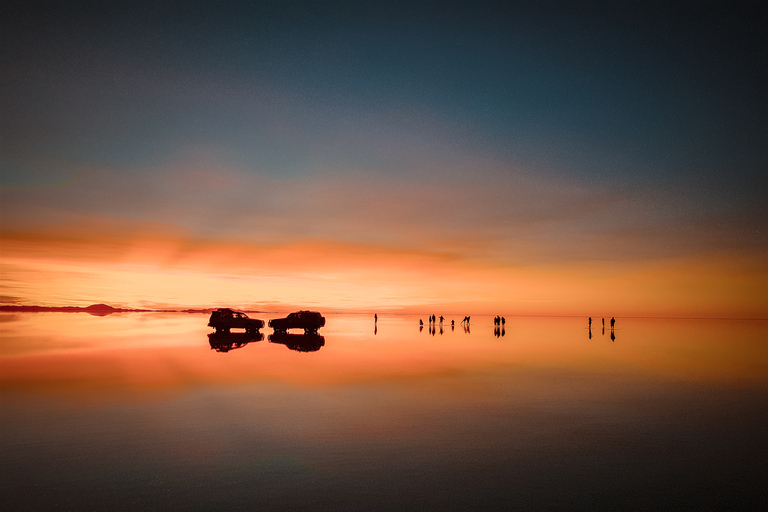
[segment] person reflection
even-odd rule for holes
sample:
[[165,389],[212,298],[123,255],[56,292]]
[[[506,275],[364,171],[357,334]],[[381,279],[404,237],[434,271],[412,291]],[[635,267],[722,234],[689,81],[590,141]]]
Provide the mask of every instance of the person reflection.
[[590,341],[592,338],[592,334],[591,325],[590,325],[588,330],[589,334],[588,334],[589,336]]
[[613,330],[611,330],[611,332],[610,337],[612,342],[616,341],[615,340],[615,335]]
[[374,335],[377,335],[377,324],[375,324],[374,331]]
[[498,338],[499,336],[500,338],[500,327],[497,325],[495,325],[494,328],[494,336]]
[[443,328],[442,321],[440,324],[439,331],[442,336],[443,334]]
[[[501,332],[501,336],[504,337],[505,335],[505,328],[502,322]],[[503,323],[503,318],[502,321]]]

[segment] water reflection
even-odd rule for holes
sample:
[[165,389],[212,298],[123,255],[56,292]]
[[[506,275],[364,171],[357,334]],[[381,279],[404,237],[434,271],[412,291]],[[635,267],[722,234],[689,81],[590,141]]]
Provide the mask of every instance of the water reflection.
[[208,334],[210,347],[218,352],[226,352],[243,347],[249,343],[262,341],[264,339],[264,335],[259,332],[247,333],[216,332]]
[[315,333],[310,333],[298,334],[283,332],[276,332],[268,336],[269,343],[275,343],[282,344],[295,351],[306,352],[315,352],[325,345],[325,341],[324,337]]
[[[154,503],[157,509],[205,510],[242,507],[276,510],[400,510],[529,509],[639,510],[680,508],[757,510],[764,501],[765,425],[768,420],[768,322],[622,319],[622,344],[608,345],[583,339],[583,318],[514,318],[509,340],[499,343],[491,316],[477,317],[473,335],[446,332],[440,340],[419,333],[416,315],[388,319],[380,335],[371,332],[369,315],[329,315],[332,349],[305,358],[269,343],[220,358],[209,352],[233,350],[264,338],[244,333],[207,334],[203,316],[143,314],[95,316],[52,313],[0,316],[0,476],[0,501],[7,510],[130,510],[142,503]],[[278,333],[268,339],[298,351],[317,351],[326,341],[319,335]]]

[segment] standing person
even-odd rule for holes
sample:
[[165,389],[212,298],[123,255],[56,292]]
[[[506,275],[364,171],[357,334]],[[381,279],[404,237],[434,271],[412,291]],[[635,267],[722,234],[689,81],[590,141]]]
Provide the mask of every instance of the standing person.
[[589,327],[591,330],[592,319],[593,318],[589,317]]
[[374,314],[374,318],[376,324],[377,322],[377,314]]
[[614,329],[615,319],[613,316],[610,321],[610,326],[612,330]]

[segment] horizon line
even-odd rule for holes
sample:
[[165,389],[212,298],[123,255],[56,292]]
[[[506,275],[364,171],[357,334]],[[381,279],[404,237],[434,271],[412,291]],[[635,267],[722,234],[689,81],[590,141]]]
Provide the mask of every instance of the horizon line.
[[[46,312],[78,312],[91,313],[95,311],[114,313],[209,313],[222,306],[208,307],[173,307],[151,308],[117,307],[102,303],[85,306],[44,306],[34,305],[0,304],[0,312],[7,311],[27,313]],[[768,317],[739,317],[717,316],[687,316],[623,315],[619,318],[632,319],[659,319],[682,320],[748,320],[767,321]],[[344,310],[332,309],[329,314],[368,315],[377,314],[380,318],[384,314],[390,314],[396,316],[416,316],[420,314],[401,311],[383,310]],[[577,314],[516,314],[512,313],[505,316],[516,317],[568,318],[589,318],[591,315]],[[278,313],[296,308],[287,307],[274,310],[253,309],[245,308],[228,308],[247,313]],[[471,313],[470,316],[497,316],[489,313]],[[93,306],[105,306],[97,309]],[[303,311],[309,308],[298,308]]]

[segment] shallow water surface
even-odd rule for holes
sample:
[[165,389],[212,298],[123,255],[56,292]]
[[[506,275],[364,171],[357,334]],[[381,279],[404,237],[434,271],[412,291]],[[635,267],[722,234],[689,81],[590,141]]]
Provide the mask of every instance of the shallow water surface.
[[368,315],[331,315],[318,337],[276,336],[268,327],[256,338],[208,336],[207,316],[190,314],[126,313],[97,317],[82,313],[0,314],[0,448],[0,505],[6,510],[115,510],[308,509],[441,510],[542,508],[555,509],[759,509],[768,499],[768,444],[764,435],[768,417],[768,321],[618,319],[615,331],[602,330],[599,319],[590,331],[584,318],[508,318],[504,330],[495,330],[491,317],[474,317],[468,330],[461,324],[419,328],[417,317],[380,315],[377,325]]

